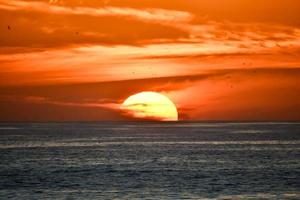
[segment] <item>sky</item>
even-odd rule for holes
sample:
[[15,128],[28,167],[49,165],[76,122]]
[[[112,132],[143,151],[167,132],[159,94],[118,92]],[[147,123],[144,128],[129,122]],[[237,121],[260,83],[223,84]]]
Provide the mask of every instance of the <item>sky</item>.
[[300,120],[300,0],[294,0],[162,0],[22,0],[0,0],[0,121],[84,121],[113,120],[120,121],[132,119],[120,110],[120,106],[125,99],[134,94],[145,91],[154,91],[168,96],[177,107],[180,120],[200,120],[277,121]]

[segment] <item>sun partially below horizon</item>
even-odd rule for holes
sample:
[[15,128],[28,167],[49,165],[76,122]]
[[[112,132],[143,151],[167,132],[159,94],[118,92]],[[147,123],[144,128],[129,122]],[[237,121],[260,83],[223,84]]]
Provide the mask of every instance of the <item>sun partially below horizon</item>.
[[146,120],[163,121],[178,121],[178,114],[177,109],[174,103],[166,96],[162,94],[155,92],[141,92],[139,93],[138,93],[128,97],[123,103],[121,107],[121,109],[126,112],[125,113],[131,117],[138,119]]

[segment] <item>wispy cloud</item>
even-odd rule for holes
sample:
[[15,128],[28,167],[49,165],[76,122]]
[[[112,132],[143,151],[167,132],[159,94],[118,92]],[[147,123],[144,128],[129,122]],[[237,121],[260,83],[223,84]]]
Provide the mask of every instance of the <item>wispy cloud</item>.
[[265,40],[267,41],[253,40],[230,40],[225,42],[220,41],[208,40],[204,42],[191,41],[145,45],[139,46],[118,45],[114,46],[90,45],[69,48],[55,49],[51,51],[44,51],[18,54],[4,54],[0,55],[1,70],[0,75],[1,84],[18,84],[29,83],[33,84],[48,83],[53,83],[92,82],[147,78],[161,76],[187,75],[195,73],[199,73],[213,69],[256,67],[278,67],[282,66],[289,67],[299,67],[299,60],[300,38],[292,38],[280,41]]
[[120,108],[120,104],[113,102],[101,102],[97,101],[91,102],[87,102],[83,101],[79,102],[73,101],[60,100],[56,100],[54,99],[56,98],[47,96],[48,97],[42,96],[35,96],[9,95],[0,95],[0,100],[19,102],[24,102],[38,104],[49,104],[61,106],[71,106],[78,107],[97,108],[103,108],[115,110],[119,110]]
[[0,0],[0,9],[16,11],[17,10],[26,10],[36,12],[41,12],[54,14],[73,15],[101,16],[109,16],[124,17],[131,18],[137,20],[146,21],[152,23],[167,23],[186,22],[191,21],[193,17],[191,13],[180,11],[160,9],[143,9],[145,10],[131,8],[121,7],[101,7],[97,8],[87,7],[70,7],[55,5],[43,2],[31,1],[26,1],[12,0],[8,1],[4,0]]

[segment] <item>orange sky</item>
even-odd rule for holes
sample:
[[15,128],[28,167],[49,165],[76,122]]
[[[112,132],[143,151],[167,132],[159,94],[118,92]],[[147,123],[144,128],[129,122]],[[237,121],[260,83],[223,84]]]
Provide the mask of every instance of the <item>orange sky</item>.
[[167,95],[178,107],[180,120],[300,120],[300,0],[294,0],[181,0],[60,0],[0,0],[0,121],[45,121],[128,120],[119,109],[119,105],[130,95],[143,91],[156,91]]

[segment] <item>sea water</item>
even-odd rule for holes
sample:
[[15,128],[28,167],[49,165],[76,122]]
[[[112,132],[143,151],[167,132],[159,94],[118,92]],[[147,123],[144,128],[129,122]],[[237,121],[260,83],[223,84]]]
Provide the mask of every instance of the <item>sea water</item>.
[[189,122],[165,123],[130,122],[96,122],[92,123],[5,123],[0,124],[0,199],[281,199],[300,199],[300,123],[211,123]]

